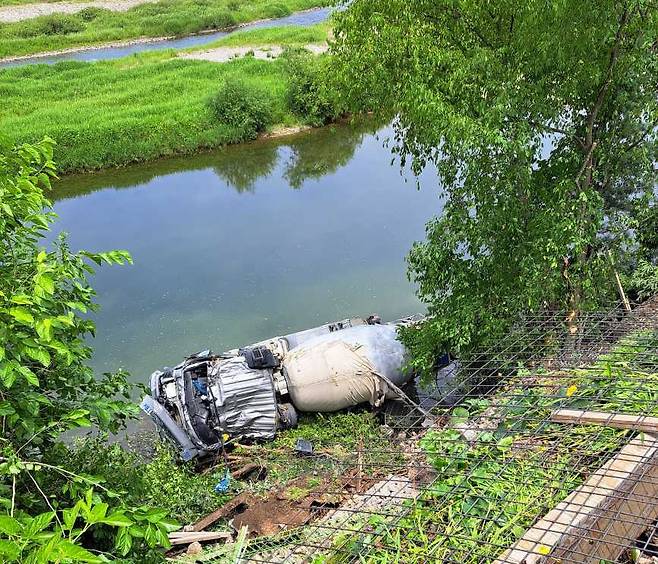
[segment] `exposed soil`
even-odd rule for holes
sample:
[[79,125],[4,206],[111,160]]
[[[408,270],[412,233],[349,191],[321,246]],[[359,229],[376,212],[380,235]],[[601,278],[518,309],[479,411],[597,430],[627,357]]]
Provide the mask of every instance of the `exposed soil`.
[[302,530],[302,539],[297,546],[286,546],[255,555],[247,562],[284,562],[292,564],[307,564],[318,550],[327,549],[331,547],[337,536],[351,530],[360,531],[364,526],[363,520],[373,514],[379,514],[386,520],[392,523],[398,518],[403,516],[407,510],[402,500],[415,499],[420,493],[406,476],[389,475],[381,480],[368,480],[367,490],[362,493],[356,493],[346,498],[337,508],[324,512],[313,526]]
[[378,480],[373,477],[357,477],[355,471],[350,471],[337,482],[328,476],[316,477],[302,476],[293,480],[262,498],[250,494],[240,495],[232,505],[232,510],[226,517],[231,519],[231,525],[236,531],[246,526],[251,537],[273,536],[283,531],[302,526],[324,514],[329,510],[338,507],[342,501],[355,493],[358,488],[368,488]]
[[126,11],[133,7],[141,4],[157,2],[159,0],[96,0],[85,2],[58,2],[25,4],[0,7],[0,22],[5,23],[16,22],[40,16],[49,15],[56,13],[64,13],[71,14],[76,13],[88,7],[92,7],[101,8],[113,11]]
[[[199,51],[181,53],[179,57],[188,59],[201,60],[222,63],[238,58],[244,57],[248,54],[252,55],[254,58],[262,60],[272,60],[281,55],[283,51],[283,47],[279,45],[269,45],[271,46],[254,47],[250,46],[230,47],[220,47]],[[320,54],[328,51],[328,45],[326,44],[308,44],[303,47],[314,54]]]

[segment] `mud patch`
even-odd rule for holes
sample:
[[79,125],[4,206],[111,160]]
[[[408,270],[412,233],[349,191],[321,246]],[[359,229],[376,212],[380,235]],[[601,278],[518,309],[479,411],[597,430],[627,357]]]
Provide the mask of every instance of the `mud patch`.
[[[272,536],[307,524],[330,510],[339,506],[341,502],[356,490],[356,476],[343,477],[339,482],[326,476],[321,478],[302,476],[289,482],[263,499],[252,496],[248,499],[243,499],[230,522],[235,531],[247,526],[250,538]],[[362,480],[368,486],[374,479]]]

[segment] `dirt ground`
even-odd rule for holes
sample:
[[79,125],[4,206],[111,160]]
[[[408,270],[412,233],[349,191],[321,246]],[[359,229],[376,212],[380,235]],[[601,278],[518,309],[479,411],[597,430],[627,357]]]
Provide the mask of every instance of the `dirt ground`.
[[[188,59],[203,60],[220,63],[227,62],[236,58],[243,57],[249,53],[253,53],[255,59],[270,60],[280,56],[283,51],[282,45],[272,45],[271,46],[253,47],[249,46],[233,47],[219,47],[205,50],[189,52],[180,54],[179,57]],[[327,44],[308,44],[303,47],[314,54],[320,54],[325,52],[329,49]]]
[[364,477],[359,480],[352,470],[337,480],[327,475],[319,477],[302,476],[287,483],[282,487],[263,497],[250,494],[241,494],[233,505],[233,510],[227,515],[234,530],[239,530],[243,527],[248,527],[250,537],[273,536],[283,531],[292,529],[307,524],[328,510],[336,508],[347,498],[359,490],[366,489],[378,480],[373,477]]
[[159,0],[96,0],[85,2],[65,2],[35,3],[0,7],[0,22],[5,23],[10,23],[55,13],[65,13],[69,14],[76,13],[88,7],[94,7],[101,8],[113,11],[126,11],[131,8],[141,4],[157,2]]

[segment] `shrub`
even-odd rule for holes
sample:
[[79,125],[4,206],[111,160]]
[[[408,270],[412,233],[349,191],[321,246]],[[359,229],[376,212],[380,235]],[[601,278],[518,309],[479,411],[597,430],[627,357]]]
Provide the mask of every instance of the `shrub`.
[[291,111],[313,125],[324,125],[337,117],[339,113],[335,97],[327,80],[326,68],[323,59],[314,56],[304,49],[288,50],[283,56],[286,64],[286,68],[289,78],[288,88],[286,96],[287,105]]
[[280,18],[284,17],[289,16],[292,12],[288,6],[279,3],[275,3],[270,5],[266,8],[265,15],[266,18]]
[[[80,439],[70,446],[61,447],[54,454],[65,468],[86,475],[103,476],[103,486],[120,495],[123,503],[132,506],[156,506],[166,511],[169,516],[183,523],[191,523],[216,508],[232,494],[218,495],[213,488],[223,475],[222,467],[211,473],[198,473],[189,465],[179,464],[176,456],[167,443],[148,444],[148,450],[155,449],[152,458],[148,461],[141,453],[145,445],[131,445],[130,450],[118,444],[108,444],[105,436]],[[133,451],[136,446],[140,453]]]
[[84,23],[76,16],[61,14],[52,14],[52,15],[44,17],[39,23],[38,29],[41,34],[48,35],[64,35],[83,31],[85,27]]
[[105,13],[109,13],[111,11],[104,9],[100,8],[91,6],[89,6],[78,12],[77,16],[85,22],[89,22],[94,20],[101,15]]
[[658,292],[658,267],[650,262],[640,258],[636,267],[628,278],[627,286],[627,290],[629,294],[634,300],[643,301],[657,294]]
[[214,117],[220,122],[240,130],[243,139],[253,139],[271,123],[273,118],[273,101],[264,91],[238,78],[230,78],[226,79],[216,94],[209,99],[208,106]]
[[204,29],[224,29],[236,26],[238,22],[237,23],[235,16],[230,11],[222,10],[220,11],[211,11],[203,16],[202,20]]

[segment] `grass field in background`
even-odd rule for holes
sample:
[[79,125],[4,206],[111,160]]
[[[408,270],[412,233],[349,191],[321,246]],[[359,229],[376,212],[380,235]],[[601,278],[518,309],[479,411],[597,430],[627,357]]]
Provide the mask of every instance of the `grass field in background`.
[[327,0],[240,0],[162,0],[156,3],[139,5],[125,12],[117,12],[96,8],[87,8],[76,14],[54,14],[13,23],[0,24],[0,58],[4,57],[25,55],[68,48],[143,37],[180,36],[211,29],[219,29],[261,19],[283,17],[295,12],[329,4]]
[[238,76],[267,90],[274,101],[276,123],[289,123],[294,121],[284,108],[285,74],[279,61],[263,61],[247,58],[224,64],[161,57],[142,57],[90,64],[70,62],[49,66],[38,65],[0,72],[0,96],[3,100],[0,128],[17,141],[36,141],[47,134],[58,142],[55,155],[59,171],[84,170],[125,164],[170,154],[187,152],[242,141],[244,132],[215,121],[206,106],[206,101],[228,75]]
[[[35,142],[47,134],[58,142],[55,154],[60,172],[88,170],[146,160],[177,153],[186,153],[245,140],[244,130],[217,122],[207,107],[207,100],[228,77],[237,77],[267,93],[273,108],[273,124],[292,125],[300,122],[288,109],[285,100],[288,77],[283,60],[257,60],[250,56],[227,63],[216,63],[178,58],[174,51],[139,54],[118,60],[93,63],[65,62],[54,65],[34,65],[0,70],[0,129],[17,142]],[[279,44],[293,45],[308,42],[309,38],[326,39],[326,25],[316,27],[257,30],[243,34],[251,37],[251,42],[261,44],[265,38],[277,38]],[[237,41],[227,37],[218,44]],[[248,37],[241,37],[241,44],[249,44]]]

